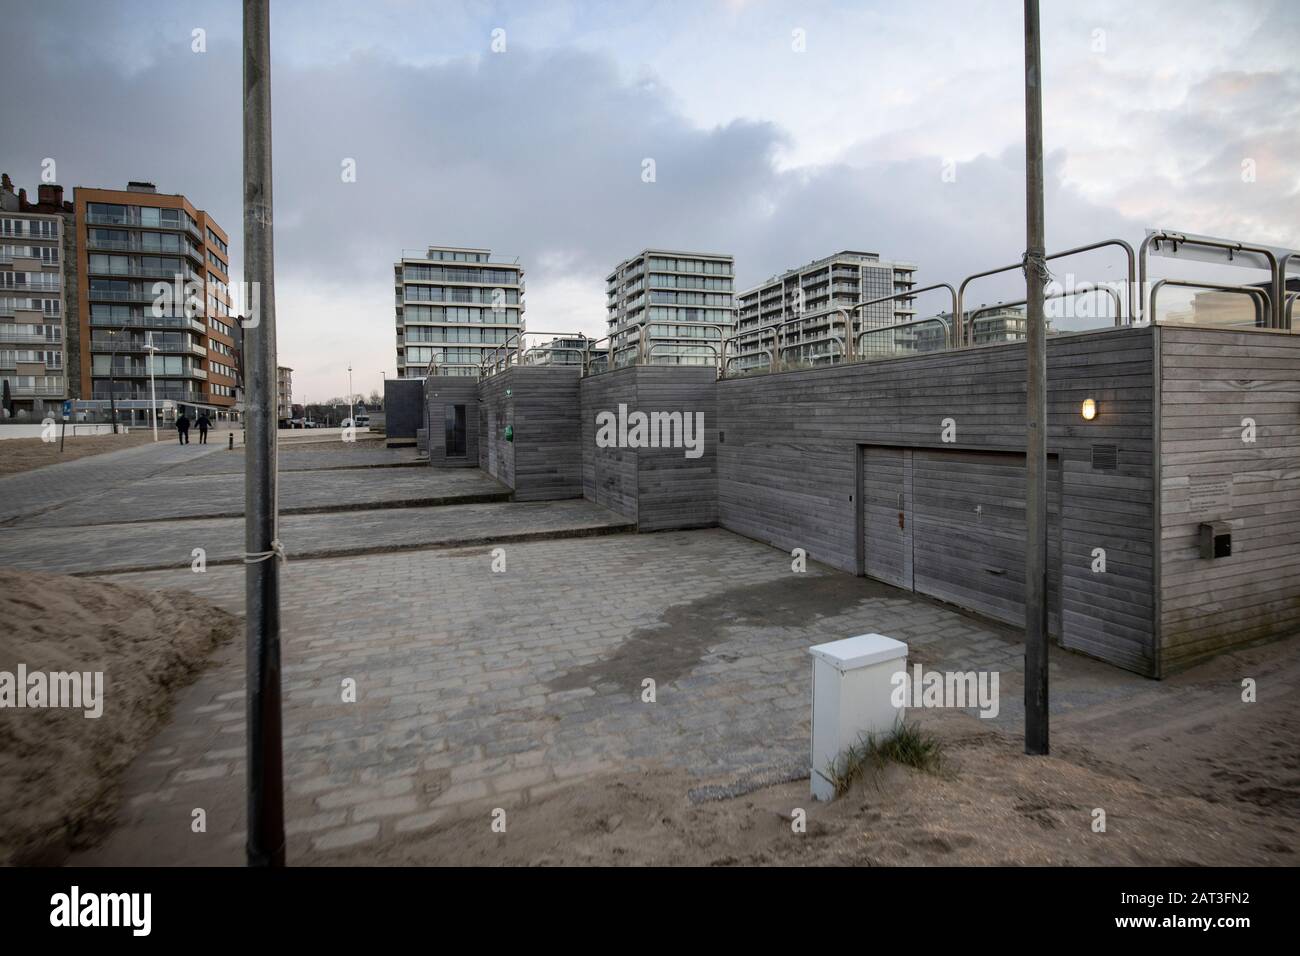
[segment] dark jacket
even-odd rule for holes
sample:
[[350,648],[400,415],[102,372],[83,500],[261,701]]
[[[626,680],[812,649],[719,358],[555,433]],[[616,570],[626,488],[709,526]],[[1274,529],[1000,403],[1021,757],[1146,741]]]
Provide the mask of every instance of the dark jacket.
[[190,423],[189,420],[184,414],[178,416],[176,420],[176,427],[179,432],[188,432]]
[[202,414],[198,418],[196,422],[197,427],[201,432],[206,431],[210,428],[211,423],[206,414]]

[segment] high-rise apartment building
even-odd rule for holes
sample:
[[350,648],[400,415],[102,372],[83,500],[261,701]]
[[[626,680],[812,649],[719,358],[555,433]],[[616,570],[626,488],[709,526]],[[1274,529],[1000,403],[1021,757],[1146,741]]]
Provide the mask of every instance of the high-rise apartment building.
[[727,255],[648,249],[620,263],[607,277],[607,327],[612,339],[615,366],[636,362],[637,346],[643,337],[647,345],[647,360],[657,364],[714,365],[720,354],[722,339],[730,335],[734,325],[734,261]]
[[277,365],[277,422],[286,423],[293,418],[292,409],[292,368]]
[[435,357],[441,375],[476,376],[484,355],[516,341],[524,329],[524,270],[517,260],[493,259],[489,249],[431,246],[422,256],[404,256],[394,265],[397,378],[422,378]]
[[[818,364],[841,360],[840,347],[830,336],[844,336],[843,318],[835,310],[911,290],[915,285],[913,264],[882,261],[877,253],[846,250],[788,271],[738,295],[734,371],[767,366],[768,359],[763,350],[776,350],[777,330],[786,349],[784,361]],[[865,330],[885,327],[914,319],[913,298],[906,296],[857,309],[851,313],[854,337]],[[855,340],[862,355],[884,350],[887,336],[865,336]]]
[[58,415],[62,401],[71,393],[68,376],[75,353],[68,353],[67,316],[76,306],[76,284],[70,277],[74,236],[72,203],[63,201],[63,188],[53,184],[40,184],[37,203],[28,202],[26,189],[16,193],[8,174],[0,178],[0,380],[8,391],[9,405],[16,417],[39,421],[48,415]]
[[241,374],[239,321],[230,301],[227,233],[204,211],[196,208],[182,195],[159,194],[152,183],[131,182],[125,190],[77,187],[75,191],[77,230],[77,269],[80,277],[79,318],[82,345],[80,359],[82,407],[105,411],[112,406],[123,423],[147,423],[154,398],[162,411],[172,408],[193,417],[204,411],[215,422],[237,420]]

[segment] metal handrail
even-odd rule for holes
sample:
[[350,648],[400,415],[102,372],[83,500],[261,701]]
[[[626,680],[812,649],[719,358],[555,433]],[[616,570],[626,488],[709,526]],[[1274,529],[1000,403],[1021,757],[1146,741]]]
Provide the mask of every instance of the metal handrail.
[[862,330],[856,335],[855,354],[858,349],[863,335],[876,334],[916,325],[938,322],[944,330],[945,348],[951,348],[953,341],[952,323],[947,319],[939,315],[876,328]]
[[[1139,246],[1139,282],[1143,290],[1147,289],[1148,257],[1150,247],[1163,241],[1172,242],[1175,248],[1180,244],[1226,250],[1230,255],[1235,252],[1249,253],[1263,256],[1270,266],[1270,305],[1276,301],[1276,308],[1270,308],[1271,317],[1266,327],[1281,327],[1282,317],[1282,304],[1278,298],[1279,280],[1278,259],[1272,250],[1263,246],[1254,246],[1232,241],[1201,237],[1188,238],[1185,234],[1162,232],[1149,234]],[[1151,287],[1148,312],[1144,317],[1149,322],[1153,321],[1155,295],[1160,282]],[[1241,287],[1233,286],[1219,291],[1230,291]],[[1166,284],[1183,284],[1170,279]],[[1283,264],[1290,258],[1289,254],[1283,258]]]
[[[521,360],[516,364],[537,364],[526,362],[527,358],[530,354],[543,352],[547,353],[564,352],[576,354],[580,359],[577,365],[564,365],[560,367],[580,367],[583,359],[586,354],[586,350],[567,346],[554,346],[544,345],[542,346],[533,346],[521,352]],[[558,363],[549,363],[553,365]]]
[[597,346],[602,342],[609,342],[604,351],[604,357],[607,363],[607,370],[612,367],[612,335],[607,335],[591,342],[584,360],[583,371],[583,377],[590,375],[592,363],[598,359]]
[[727,348],[739,338],[754,335],[760,336],[758,351],[767,353],[769,359],[768,370],[774,372],[776,365],[776,354],[774,349],[765,348],[762,344],[761,334],[768,331],[772,332],[773,347],[777,344],[779,335],[777,327],[773,325],[742,331],[736,331],[724,340],[724,348],[721,366],[721,375],[725,378],[731,361],[743,357],[745,353],[737,353],[729,360],[726,355]]
[[946,283],[938,283],[916,289],[910,289],[884,296],[856,303],[848,309],[837,307],[838,311],[844,316],[846,327],[846,333],[849,337],[851,349],[850,360],[853,354],[857,352],[858,336],[852,335],[852,325],[849,317],[851,313],[868,306],[903,299],[914,299],[918,294],[943,288],[948,290],[953,299],[954,315],[956,308],[956,294],[950,285]]
[[433,362],[426,371],[425,380],[427,381],[432,376],[442,374],[444,370],[452,368],[466,368],[475,370],[476,374],[480,369],[480,366],[472,363],[453,363],[437,364]]
[[750,354],[762,354],[768,357],[767,372],[774,371],[774,354],[773,350],[766,348],[761,348],[757,353],[747,353],[744,355],[734,355],[724,359],[722,365],[722,377],[726,378],[729,373],[729,368],[731,364],[742,358],[749,357]]
[[1300,253],[1294,252],[1286,252],[1278,262],[1278,272],[1276,285],[1278,300],[1281,306],[1279,313],[1279,328],[1292,329],[1292,307],[1296,294],[1286,295],[1287,267],[1293,259],[1300,265]]
[[[778,363],[783,363],[786,352],[792,349],[831,340],[838,341],[841,349],[841,355],[848,359],[850,346],[846,345],[845,339],[852,337],[852,328],[847,316],[842,309],[836,308],[797,317],[780,322],[774,327],[777,331],[777,337],[774,344]],[[784,330],[787,325],[804,322],[831,316],[839,314],[845,324],[845,332],[844,336],[829,335],[788,345],[783,344],[786,334]],[[827,321],[828,330],[834,327],[833,321]]]
[[1153,283],[1150,296],[1150,309],[1147,317],[1149,322],[1154,321],[1156,314],[1155,306],[1158,292],[1166,286],[1173,286],[1206,290],[1246,294],[1258,298],[1256,327],[1271,328],[1271,324],[1260,324],[1259,319],[1272,315],[1271,298],[1266,290],[1256,286],[1208,283],[1199,281],[1165,278]]
[[[529,335],[538,336],[550,336],[554,338],[582,338],[586,340],[586,336],[579,333],[538,330],[519,329],[507,336],[506,341],[490,352],[486,352],[480,362],[483,377],[514,365],[521,364],[520,359],[524,351],[524,337]],[[513,364],[509,357],[514,354]],[[505,356],[498,357],[504,350]]]
[[[1097,292],[1108,293],[1113,299],[1116,311],[1115,320],[1116,327],[1122,327],[1123,323],[1122,312],[1122,301],[1117,291],[1108,285],[1087,284],[1089,287],[1077,286],[1073,289],[1043,295],[1045,300],[1067,298],[1072,296]],[[976,316],[983,312],[999,308],[1011,308],[1028,304],[1026,300],[1022,299],[983,307],[972,311],[969,315]],[[974,345],[973,327],[967,327],[968,334],[966,345]],[[974,326],[972,321],[968,326]]]
[[844,337],[833,334],[778,347],[777,353],[779,362],[785,363],[784,355],[787,351],[825,342],[832,342],[838,344],[843,357],[847,357],[849,353],[846,347]]
[[[1129,325],[1136,321],[1137,312],[1135,296],[1135,254],[1131,245],[1122,239],[1108,239],[1099,242],[1077,247],[1046,255],[1045,260],[1062,258],[1110,246],[1122,248],[1125,252],[1128,265],[1128,277]],[[956,324],[956,341],[965,341],[964,316],[963,307],[966,287],[974,280],[1024,268],[1024,261],[967,276],[958,287],[954,312]]]
[[707,341],[681,342],[672,342],[660,340],[650,344],[645,354],[645,365],[651,365],[650,359],[656,348],[662,348],[696,346],[708,347],[713,353],[713,362],[716,375],[720,359],[720,353],[718,348],[713,342]]

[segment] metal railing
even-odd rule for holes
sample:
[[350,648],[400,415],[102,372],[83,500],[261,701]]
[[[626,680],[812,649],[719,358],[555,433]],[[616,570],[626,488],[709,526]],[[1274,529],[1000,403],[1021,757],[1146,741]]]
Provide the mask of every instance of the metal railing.
[[[988,315],[994,309],[1010,310],[1027,304],[1023,299],[967,311],[965,304],[967,289],[975,280],[1024,269],[1023,261],[965,276],[959,284],[937,283],[797,316],[772,325],[736,330],[712,323],[677,323],[704,332],[704,336],[654,335],[654,326],[672,327],[672,320],[643,319],[583,346],[551,343],[526,345],[526,336],[549,336],[553,339],[583,339],[578,334],[518,331],[491,351],[485,350],[478,365],[439,365],[436,354],[426,374],[435,374],[440,367],[475,368],[483,378],[520,364],[536,365],[540,356],[561,354],[574,356],[573,362],[555,363],[557,367],[580,367],[584,377],[634,364],[653,364],[657,357],[708,357],[720,377],[728,376],[738,362],[752,362],[740,375],[758,370],[779,371],[787,366],[785,356],[796,350],[822,347],[812,359],[845,362],[889,356],[862,347],[868,337],[939,325],[938,348],[946,350],[975,347],[979,327],[1009,321],[1006,315]],[[1091,294],[1110,299],[1113,315],[1107,317],[1098,305],[1098,318],[1113,318],[1114,327],[1156,321],[1157,294],[1167,286],[1249,295],[1256,308],[1255,328],[1291,329],[1297,293],[1286,292],[1287,267],[1300,264],[1300,253],[1277,254],[1263,246],[1159,231],[1147,236],[1137,251],[1123,239],[1108,239],[1051,253],[1044,258],[1054,260],[1112,247],[1124,252],[1126,270],[1122,292],[1118,282],[1084,282],[1044,294],[1047,301]],[[1162,241],[1221,250],[1230,261],[1238,254],[1269,269],[1269,284],[1239,285],[1174,278],[1159,279],[1148,288],[1148,256]],[[880,327],[854,330],[854,315],[869,306],[901,301],[909,303],[922,293],[946,290],[952,311]],[[912,335],[906,351],[912,354],[934,351],[925,335]],[[1018,325],[998,341],[1016,341],[1023,337],[1023,328]],[[811,328],[819,334],[805,338]]]
[[1268,290],[1256,286],[1209,283],[1196,280],[1187,280],[1164,278],[1152,284],[1149,302],[1149,315],[1153,318],[1156,314],[1157,295],[1165,286],[1172,286],[1247,295],[1251,296],[1255,305],[1255,320],[1248,327],[1258,328],[1268,327],[1274,312]]
[[[1148,235],[1140,245],[1138,255],[1139,285],[1145,291],[1148,286],[1148,261],[1151,248],[1163,242],[1170,242],[1175,252],[1179,245],[1222,250],[1230,263],[1237,254],[1259,257],[1266,263],[1270,272],[1270,280],[1267,290],[1269,312],[1262,317],[1259,328],[1286,328],[1282,293],[1285,283],[1285,268],[1293,253],[1286,254],[1280,264],[1274,252],[1267,247],[1226,240],[1161,231]],[[1186,285],[1191,280],[1162,280],[1151,287],[1145,315],[1146,322],[1155,321],[1155,297],[1161,285]],[[1231,292],[1252,289],[1259,290],[1259,286],[1241,286],[1194,282],[1189,286]]]
[[[1044,294],[1045,301],[1095,293],[1109,295],[1113,301],[1115,312],[1115,327],[1125,325],[1122,313],[1122,300],[1118,291],[1109,286],[1089,283],[1082,283],[1073,288]],[[990,306],[983,306],[968,313],[967,316],[981,316],[985,313],[997,309],[1009,309],[1027,305],[1027,300],[1022,299],[1008,302],[1000,302]],[[967,338],[966,345],[976,345],[974,329],[975,318],[965,323],[967,330]],[[996,321],[1004,317],[984,316],[977,321]]]
[[[871,358],[873,354],[860,349],[861,341],[865,336],[893,332],[898,329],[937,323],[943,332],[943,350],[951,349],[953,342],[953,333],[952,322],[943,316],[935,316],[926,318],[908,321],[888,326],[862,330],[856,335],[855,353],[864,360]],[[875,358],[893,357],[877,354]],[[925,351],[940,351],[938,349]]]
[[[1136,262],[1137,258],[1131,245],[1122,239],[1109,239],[1098,242],[1072,248],[1044,256],[1048,261],[1080,254],[1112,246],[1122,249],[1125,253],[1127,265],[1127,294],[1129,310],[1128,325],[1137,320],[1138,310],[1135,285],[1136,279]],[[978,273],[965,277],[958,287],[953,314],[957,317],[956,338],[958,342],[966,343],[968,339],[964,325],[964,304],[966,287],[975,280],[1022,269],[1024,261]]]

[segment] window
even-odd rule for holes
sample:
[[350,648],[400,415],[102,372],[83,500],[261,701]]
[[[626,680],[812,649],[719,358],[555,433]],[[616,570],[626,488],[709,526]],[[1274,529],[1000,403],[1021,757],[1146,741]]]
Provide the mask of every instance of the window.
[[466,457],[466,406],[462,404],[445,405],[445,451],[447,458]]

